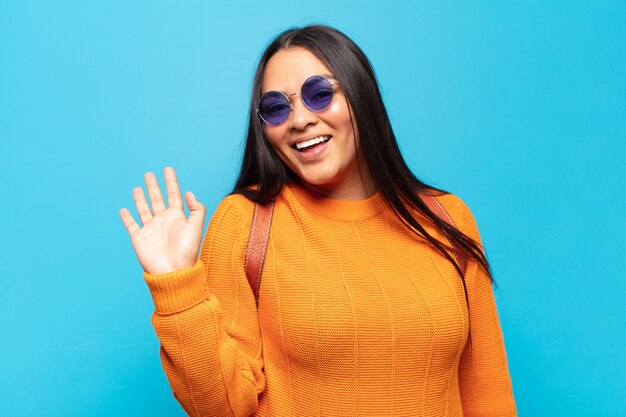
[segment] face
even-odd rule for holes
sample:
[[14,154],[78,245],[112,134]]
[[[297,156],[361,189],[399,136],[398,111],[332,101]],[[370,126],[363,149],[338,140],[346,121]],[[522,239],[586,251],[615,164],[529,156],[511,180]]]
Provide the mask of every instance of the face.
[[[359,148],[358,135],[353,129],[351,121],[351,109],[339,85],[334,84],[334,96],[329,106],[320,112],[313,111],[305,106],[299,94],[289,97],[293,108],[285,122],[277,126],[272,126],[264,123],[264,133],[269,142],[284,164],[294,172],[306,186],[331,198],[340,199],[361,199],[367,197],[373,193],[370,180]],[[294,47],[278,51],[267,63],[262,83],[262,94],[271,91],[282,91],[288,96],[294,93],[300,93],[303,82],[308,78],[315,75],[324,75],[332,82],[337,82],[327,67],[314,55],[305,48]],[[361,176],[357,162],[360,157]]]

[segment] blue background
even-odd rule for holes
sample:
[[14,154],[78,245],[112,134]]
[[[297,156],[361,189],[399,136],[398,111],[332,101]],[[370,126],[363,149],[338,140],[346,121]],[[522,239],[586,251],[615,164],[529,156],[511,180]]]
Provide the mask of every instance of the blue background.
[[403,152],[418,177],[460,195],[474,212],[500,288],[496,294],[519,414],[523,416],[626,416],[626,368],[625,251],[626,67],[626,4],[622,1],[582,1],[362,2],[240,2],[233,4],[192,1],[42,1],[1,1],[0,6],[0,215],[1,227],[0,280],[0,414],[4,416],[184,416],[172,395],[158,359],[158,342],[151,326],[152,302],[118,210],[127,206],[138,220],[131,195],[132,187],[143,186],[143,173],[153,170],[162,183],[164,166],[175,166],[183,191],[191,190],[211,211],[232,187],[239,164],[254,63],[269,40],[286,27],[311,23],[332,24],[352,37],[372,60]]

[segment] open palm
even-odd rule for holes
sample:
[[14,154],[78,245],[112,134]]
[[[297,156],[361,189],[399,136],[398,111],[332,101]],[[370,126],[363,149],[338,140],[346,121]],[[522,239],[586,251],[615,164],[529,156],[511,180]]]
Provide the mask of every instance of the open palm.
[[142,228],[137,224],[127,208],[121,208],[119,214],[130,236],[133,247],[139,261],[145,271],[152,274],[160,274],[190,268],[195,264],[201,244],[202,231],[206,210],[204,206],[196,200],[191,192],[186,193],[185,198],[191,214],[186,217],[180,192],[175,172],[172,167],[165,167],[164,172],[169,207],[166,206],[155,175],[149,172],[144,175],[152,208],[152,212],[147,203],[142,187],[136,187],[133,191],[133,196],[142,225]]

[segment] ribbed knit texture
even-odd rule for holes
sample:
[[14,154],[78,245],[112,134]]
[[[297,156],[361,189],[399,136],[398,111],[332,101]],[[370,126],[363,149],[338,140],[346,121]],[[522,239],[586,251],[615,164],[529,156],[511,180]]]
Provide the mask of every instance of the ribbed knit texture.
[[[143,273],[156,305],[152,321],[161,345],[161,360],[175,396],[190,416],[199,416],[473,416],[516,416],[504,345],[491,286],[486,273],[471,259],[466,274],[471,317],[468,317],[462,282],[452,265],[430,245],[407,230],[377,194],[363,201],[340,201],[325,198],[298,184],[287,185],[277,198],[268,248],[262,276],[258,311],[244,271],[244,259],[254,204],[238,194],[224,198],[211,219],[198,262],[192,269],[157,275]],[[479,242],[479,235],[471,213],[459,198],[445,194],[437,198],[461,230]],[[446,239],[422,217],[418,218],[436,238]],[[471,324],[471,344],[467,340]]]

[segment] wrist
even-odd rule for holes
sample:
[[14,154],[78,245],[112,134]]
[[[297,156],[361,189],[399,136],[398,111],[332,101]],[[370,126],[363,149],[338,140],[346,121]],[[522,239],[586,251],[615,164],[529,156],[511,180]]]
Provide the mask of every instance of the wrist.
[[151,275],[163,275],[181,272],[191,269],[194,267],[198,260],[197,258],[192,261],[179,264],[164,263],[155,267],[147,269],[148,268],[144,268],[144,272]]
[[202,261],[198,259],[194,265],[190,268],[159,274],[152,274],[144,271],[144,279],[148,286],[155,305],[155,312],[159,314],[171,314],[185,310],[199,303],[207,298],[206,275],[206,269]]

